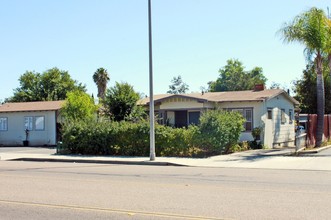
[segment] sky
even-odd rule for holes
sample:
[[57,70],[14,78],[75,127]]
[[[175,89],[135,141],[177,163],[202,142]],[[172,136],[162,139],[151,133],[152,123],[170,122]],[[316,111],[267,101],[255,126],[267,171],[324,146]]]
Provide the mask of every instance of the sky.
[[[126,82],[132,85],[137,92],[149,95],[148,22],[148,0],[0,0],[0,72],[1,78],[0,101],[13,95],[13,90],[19,86],[19,77],[27,71],[43,72],[54,67],[68,71],[72,78],[86,85],[87,93],[97,95],[97,89],[92,77],[95,71],[101,67],[106,68],[110,76],[108,87],[114,86],[115,82]],[[317,7],[326,10],[331,4],[331,0],[280,0],[274,1],[254,0],[152,0],[153,67],[154,87],[154,94],[166,93],[173,77],[181,75],[184,82],[189,85],[189,92],[200,92],[202,87],[208,88],[207,83],[217,79],[219,69],[225,66],[227,59],[239,59],[248,71],[257,66],[262,67],[269,86],[273,81],[291,88],[292,81],[300,78],[305,67],[304,46],[297,43],[291,44],[284,44],[280,36],[276,34],[285,22],[289,22],[297,15],[313,7]]]

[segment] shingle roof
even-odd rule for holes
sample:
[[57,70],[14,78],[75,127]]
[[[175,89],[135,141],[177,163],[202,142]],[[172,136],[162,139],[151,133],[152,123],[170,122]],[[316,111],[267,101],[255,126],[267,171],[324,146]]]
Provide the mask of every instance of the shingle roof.
[[43,101],[39,102],[27,102],[9,103],[5,103],[2,105],[0,105],[0,112],[22,112],[41,111],[53,111],[61,109],[65,101]]
[[[203,93],[180,94],[176,95],[172,94],[168,94],[154,95],[154,101],[161,101],[168,98],[172,97],[176,97],[191,98],[203,101],[218,102],[223,102],[246,101],[262,101],[270,99],[279,95],[283,94],[290,100],[295,104],[299,104],[299,102],[293,98],[288,95],[284,90],[278,89],[267,89],[269,90],[253,91],[255,90],[238,91],[216,92],[210,92],[202,94]],[[139,100],[138,103],[140,105],[146,105],[149,103],[149,99],[147,96],[146,98]]]

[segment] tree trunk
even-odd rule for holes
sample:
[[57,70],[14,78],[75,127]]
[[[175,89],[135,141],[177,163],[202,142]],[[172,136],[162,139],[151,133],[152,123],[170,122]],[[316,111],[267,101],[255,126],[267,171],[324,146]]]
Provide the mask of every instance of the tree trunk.
[[330,80],[329,78],[330,82],[330,95],[331,93],[331,52],[328,56],[328,60],[329,72]]
[[317,118],[316,137],[316,142],[315,147],[320,147],[322,143],[323,139],[324,129],[324,119],[325,103],[325,99],[324,84],[322,70],[322,58],[320,54],[318,54],[315,60],[316,62],[317,83]]

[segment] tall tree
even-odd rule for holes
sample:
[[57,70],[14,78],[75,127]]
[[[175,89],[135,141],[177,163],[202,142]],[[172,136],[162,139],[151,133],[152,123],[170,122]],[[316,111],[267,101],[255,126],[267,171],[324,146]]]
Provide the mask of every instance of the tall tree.
[[[301,113],[316,114],[317,110],[316,89],[316,77],[314,63],[307,65],[305,69],[301,78],[293,81],[293,90],[295,94],[294,98],[299,101],[300,105]],[[330,88],[330,84],[325,83],[325,113],[330,115],[331,111],[331,99]],[[329,81],[329,74],[328,70],[329,70],[327,62],[324,62],[323,73],[323,77],[325,82]]]
[[[324,50],[327,56],[329,71],[329,80],[330,88],[329,92],[331,96],[331,21],[330,17],[328,17],[326,22],[327,24],[327,35],[326,42]],[[328,16],[330,16],[329,14]]]
[[173,78],[171,81],[171,83],[173,84],[169,85],[169,91],[168,89],[167,93],[172,94],[184,94],[189,90],[189,86],[185,83],[183,81],[181,76],[173,77]]
[[67,92],[73,91],[77,90],[86,92],[85,86],[72,79],[67,71],[59,70],[57,67],[47,70],[41,74],[33,71],[28,71],[19,77],[20,87],[14,89],[14,96],[7,99],[6,98],[6,102],[18,102],[41,101],[65,100]]
[[98,90],[98,95],[97,93],[98,98],[103,99],[105,98],[105,93],[107,88],[107,84],[110,79],[110,78],[106,69],[102,68],[98,68],[96,72],[94,73],[93,78],[93,79],[97,86]]
[[106,113],[110,116],[110,118],[116,121],[121,121],[128,117],[133,113],[136,106],[136,104],[140,97],[138,93],[134,91],[133,86],[127,83],[120,83],[116,82],[115,86],[108,89],[106,93],[105,99],[103,101]]
[[316,79],[317,83],[316,85],[317,93],[317,117],[316,140],[316,147],[320,147],[322,143],[324,126],[325,97],[324,89],[323,70],[323,50],[324,50],[327,37],[327,31],[326,16],[323,10],[315,8],[311,8],[311,9],[295,17],[291,22],[287,23],[286,22],[279,32],[283,36],[284,42],[289,43],[293,42],[297,42],[301,43],[306,47],[305,52],[307,56],[307,60],[310,62],[314,62],[315,71],[317,75]]
[[67,121],[92,120],[95,116],[96,118],[96,112],[98,108],[98,106],[94,104],[94,101],[91,96],[90,96],[86,93],[82,91],[76,90],[77,91],[68,92],[67,95],[66,101],[61,111],[63,118]]
[[255,84],[265,84],[267,80],[265,76],[263,75],[263,71],[261,67],[256,67],[249,71],[245,71],[244,68],[243,63],[236,59],[229,59],[226,64],[223,68],[219,69],[219,76],[216,81],[209,82],[209,89],[211,92],[226,91],[232,91],[249,90],[253,89]]

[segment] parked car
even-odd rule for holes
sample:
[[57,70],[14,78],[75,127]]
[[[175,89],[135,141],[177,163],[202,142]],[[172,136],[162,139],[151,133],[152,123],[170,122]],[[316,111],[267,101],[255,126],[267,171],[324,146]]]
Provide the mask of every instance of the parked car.
[[301,126],[296,126],[296,132],[300,131],[298,132],[303,133],[305,132],[305,130],[304,126],[299,125]]

